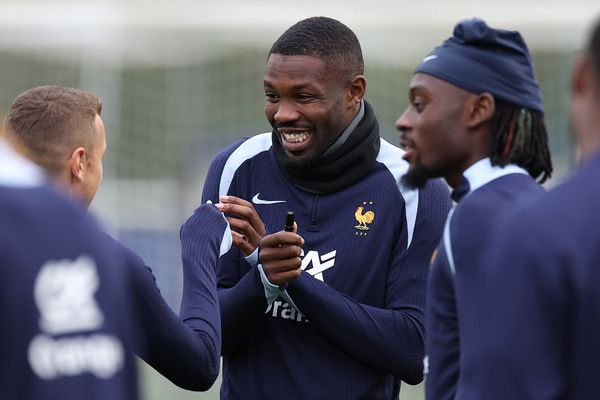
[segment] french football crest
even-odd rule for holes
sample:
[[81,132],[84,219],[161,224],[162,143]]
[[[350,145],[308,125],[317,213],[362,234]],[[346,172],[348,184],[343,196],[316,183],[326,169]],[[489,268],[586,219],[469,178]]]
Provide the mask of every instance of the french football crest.
[[[358,206],[355,212],[355,218],[359,225],[355,225],[354,228],[360,231],[368,231],[369,227],[368,225],[372,224],[375,218],[375,212],[370,210],[365,210],[365,206],[373,204],[372,200],[371,202],[363,202],[363,206]],[[366,235],[366,233],[360,232],[360,235]],[[357,236],[359,233],[357,231]]]

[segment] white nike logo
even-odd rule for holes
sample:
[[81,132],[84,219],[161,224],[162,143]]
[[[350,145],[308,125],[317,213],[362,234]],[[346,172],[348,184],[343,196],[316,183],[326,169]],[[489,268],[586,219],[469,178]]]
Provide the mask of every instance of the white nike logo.
[[258,193],[252,198],[252,202],[255,204],[274,204],[287,202],[284,200],[265,200],[259,199],[259,197],[260,193]]
[[422,63],[424,63],[431,60],[438,58],[438,56],[436,55],[430,55],[426,57],[422,60]]

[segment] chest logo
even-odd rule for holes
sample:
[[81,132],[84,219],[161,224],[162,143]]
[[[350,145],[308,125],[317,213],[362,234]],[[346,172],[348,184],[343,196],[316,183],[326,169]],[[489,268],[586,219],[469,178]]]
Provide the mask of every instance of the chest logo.
[[[365,207],[367,204],[367,202],[363,202],[363,205],[358,207],[357,208],[354,215],[358,225],[355,225],[354,228],[360,231],[368,231],[369,227],[368,225],[372,224],[375,218],[375,212],[369,210],[365,211]],[[374,202],[368,202],[368,205],[372,205]]]
[[310,251],[307,253],[305,255],[303,249],[301,253],[302,260],[301,269],[304,270],[320,281],[324,281],[323,272],[328,269],[334,267],[335,262],[336,250],[334,250],[325,254],[321,255],[316,251]]
[[273,204],[284,203],[287,201],[283,200],[270,200],[260,199],[259,197],[260,193],[258,193],[252,198],[252,202],[257,205],[261,204],[268,205]]

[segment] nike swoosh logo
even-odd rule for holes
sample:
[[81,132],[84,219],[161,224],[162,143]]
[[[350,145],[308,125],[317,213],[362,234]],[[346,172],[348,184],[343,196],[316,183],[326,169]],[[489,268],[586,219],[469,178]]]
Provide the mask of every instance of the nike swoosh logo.
[[287,201],[283,200],[264,200],[259,198],[260,193],[258,193],[252,198],[252,202],[255,204],[263,204],[267,205],[270,204],[285,203]]

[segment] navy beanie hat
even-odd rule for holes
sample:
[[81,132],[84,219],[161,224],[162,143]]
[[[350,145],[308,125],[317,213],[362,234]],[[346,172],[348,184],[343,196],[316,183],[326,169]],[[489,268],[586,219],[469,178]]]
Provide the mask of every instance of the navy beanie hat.
[[472,93],[479,94],[485,92],[491,93],[494,97],[511,104],[543,112],[543,104],[540,89],[535,78],[533,64],[527,47],[519,32],[490,28],[483,20],[475,18],[459,22],[455,27],[453,36],[431,52],[416,69],[414,73],[424,73],[445,81]]

